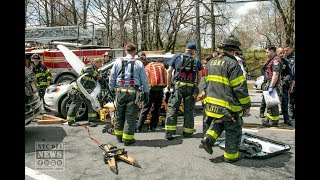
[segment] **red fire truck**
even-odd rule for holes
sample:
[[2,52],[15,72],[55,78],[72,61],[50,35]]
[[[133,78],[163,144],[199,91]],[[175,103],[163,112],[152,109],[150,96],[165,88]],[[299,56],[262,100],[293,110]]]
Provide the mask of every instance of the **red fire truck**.
[[[30,59],[30,56],[34,53],[38,53],[43,56],[42,57],[42,61],[51,71],[52,76],[52,80],[54,84],[60,83],[64,81],[68,81],[76,79],[78,75],[73,69],[70,64],[66,61],[64,56],[62,52],[60,50],[54,49],[45,49],[41,50],[37,49],[38,50],[32,50],[26,51],[26,59]],[[107,51],[111,52],[114,58],[125,55],[124,54],[124,50],[122,49],[111,49],[110,47],[90,46],[83,46],[76,49],[71,50],[86,64],[93,58],[98,58],[103,57],[103,54]],[[26,60],[26,65],[29,66],[27,62]]]

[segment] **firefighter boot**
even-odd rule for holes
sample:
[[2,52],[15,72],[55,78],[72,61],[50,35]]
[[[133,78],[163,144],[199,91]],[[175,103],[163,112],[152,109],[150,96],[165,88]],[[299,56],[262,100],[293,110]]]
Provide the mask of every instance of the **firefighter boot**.
[[210,154],[214,153],[213,152],[212,148],[214,143],[210,140],[210,137],[206,136],[202,139],[201,140],[201,141],[203,149],[205,149],[206,152]]
[[137,141],[133,138],[134,139],[126,140],[124,141],[124,145],[127,146],[132,144],[136,142]]
[[271,126],[269,125],[269,121],[266,117],[266,119],[262,119],[262,126],[267,127]]
[[117,141],[120,143],[124,142],[122,140],[122,135],[116,135]]
[[264,112],[262,111],[260,111],[259,117],[261,118],[265,118]]
[[165,138],[168,140],[172,140],[173,138],[173,134],[175,134],[171,131],[166,131],[165,134]]
[[228,159],[225,157],[224,156],[224,161],[228,163],[233,163],[237,161],[241,158],[240,154],[237,158],[233,159]]
[[284,119],[284,123],[289,126],[293,126],[293,120],[289,117],[286,119]]
[[270,126],[274,127],[278,127],[278,121],[271,121]]

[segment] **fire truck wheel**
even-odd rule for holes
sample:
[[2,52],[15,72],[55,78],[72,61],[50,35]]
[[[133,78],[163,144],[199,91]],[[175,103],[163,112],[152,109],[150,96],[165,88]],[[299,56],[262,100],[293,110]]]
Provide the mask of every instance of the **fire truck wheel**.
[[[87,109],[87,104],[86,106],[85,102],[82,102],[80,106],[76,115],[76,120],[85,120],[87,118],[88,114]],[[67,95],[62,101],[61,106],[61,113],[64,118],[67,118],[67,113],[70,105],[72,101],[71,100]]]
[[66,75],[61,75],[61,76],[57,78],[56,83],[57,84],[64,82],[69,82],[74,80],[77,78],[75,76],[68,74],[64,74]]

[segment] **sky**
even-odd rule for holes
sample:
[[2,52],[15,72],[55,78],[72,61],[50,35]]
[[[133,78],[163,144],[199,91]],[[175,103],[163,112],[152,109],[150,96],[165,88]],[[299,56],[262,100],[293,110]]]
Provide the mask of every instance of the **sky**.
[[257,6],[258,2],[249,2],[247,3],[243,3],[236,12],[238,15],[242,16],[246,14],[247,14],[250,9],[253,9]]

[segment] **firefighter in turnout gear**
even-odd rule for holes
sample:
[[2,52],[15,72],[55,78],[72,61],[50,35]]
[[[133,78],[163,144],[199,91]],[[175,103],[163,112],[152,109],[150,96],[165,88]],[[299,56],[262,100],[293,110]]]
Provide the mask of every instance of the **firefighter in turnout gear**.
[[123,142],[125,146],[135,143],[134,135],[135,131],[135,126],[138,114],[140,101],[142,95],[144,103],[148,103],[149,99],[149,89],[147,79],[147,77],[143,63],[135,57],[136,53],[137,53],[136,46],[130,43],[125,46],[126,57],[121,57],[116,59],[111,71],[109,82],[109,87],[113,94],[115,93],[116,101],[117,112],[114,127],[114,133],[116,136],[118,142]]
[[[76,119],[76,115],[83,100],[86,104],[88,109],[88,117],[89,127],[93,127],[97,126],[96,122],[98,121],[97,118],[97,112],[92,108],[91,101],[85,97],[83,93],[80,90],[75,81],[72,83],[73,87],[71,89],[68,93],[69,96],[72,101],[72,102],[67,113],[67,117],[68,123],[71,126],[77,126]],[[96,81],[101,79],[102,78],[102,74],[97,70],[102,66],[103,60],[98,58],[93,58],[91,62],[85,65],[80,74],[79,77],[85,74],[83,78],[82,78],[80,82],[85,89],[89,94],[93,91],[96,85]]]
[[[168,109],[166,114],[165,127],[165,139],[172,140],[177,128],[177,116],[180,104],[183,99],[184,111],[183,136],[186,137],[191,137],[194,131],[194,109],[197,96],[199,92],[198,86],[200,82],[203,67],[199,58],[195,56],[195,51],[197,51],[197,46],[193,43],[188,43],[186,46],[186,53],[178,53],[171,58],[169,62],[167,89],[169,93],[171,88],[171,83],[173,83],[173,91],[169,99],[168,105]],[[175,69],[175,72],[173,76],[173,82],[171,82],[173,69]]]
[[50,69],[45,65],[41,62],[41,58],[39,54],[33,54],[31,57],[31,61],[33,62],[30,68],[35,75],[37,80],[37,84],[39,92],[39,95],[42,100],[44,96],[46,88],[51,84],[52,78]]
[[232,35],[227,38],[224,41],[219,47],[222,51],[222,55],[214,58],[209,61],[206,66],[206,79],[207,87],[205,97],[203,100],[205,113],[208,117],[214,118],[209,128],[206,132],[204,137],[201,141],[203,147],[209,154],[213,153],[212,147],[223,131],[225,131],[225,139],[226,143],[224,153],[224,160],[231,163],[239,160],[239,148],[241,141],[243,120],[242,119],[242,115],[248,115],[251,107],[251,102],[248,91],[247,83],[240,66],[237,60],[234,56],[237,51],[241,51],[239,47],[241,44],[235,36]]
[[[271,45],[266,48],[266,53],[268,58],[266,63],[264,67],[265,67],[264,78],[266,82],[262,87],[263,92],[264,91],[268,91],[270,95],[271,94],[275,91],[277,91],[280,99],[281,91],[281,85],[280,81],[282,65],[281,63],[281,59],[277,56],[276,51],[276,47],[272,45]],[[267,108],[267,115],[266,113],[267,118],[263,119],[262,120],[262,125],[265,126],[278,126],[279,119],[279,109],[278,105],[276,105]]]

